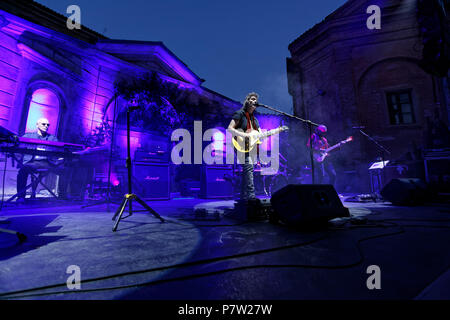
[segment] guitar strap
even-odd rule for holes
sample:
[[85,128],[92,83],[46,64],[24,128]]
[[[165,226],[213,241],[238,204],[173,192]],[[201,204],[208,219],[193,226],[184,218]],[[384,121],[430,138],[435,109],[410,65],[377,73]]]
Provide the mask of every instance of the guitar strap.
[[253,125],[254,128],[254,121],[251,121],[255,118],[253,118],[253,114],[252,117],[253,119],[250,119],[250,116],[248,112],[245,112],[245,116],[247,120],[247,128],[245,129],[249,130],[247,129],[251,129],[251,122]]
[[[247,130],[252,128],[253,126],[253,130],[257,130],[255,123],[255,118],[253,113],[252,112],[251,117],[248,112],[245,112],[245,116],[247,120]],[[245,141],[246,149],[250,148],[249,147],[249,141],[247,138]],[[259,157],[259,145],[257,145],[257,157]]]
[[[247,129],[249,129],[251,128],[250,123],[250,121],[252,121],[253,128],[256,128],[255,123],[254,118],[255,120],[253,113],[251,116],[251,120],[250,119],[250,115],[247,113],[249,112],[244,111],[240,118],[237,124],[237,127],[240,128],[241,126],[243,117],[245,116],[247,120]],[[248,149],[249,145],[249,140],[247,139],[244,140],[245,149]],[[259,158],[259,145],[257,145],[257,155]]]
[[[240,117],[237,124],[237,127],[239,127],[241,126],[243,117],[245,116],[247,120],[247,128],[245,129],[249,129],[249,116],[248,112],[244,111],[243,112]],[[259,126],[259,124],[257,127],[256,123],[255,118],[253,113],[251,116],[251,122],[253,126],[254,129],[257,130]]]

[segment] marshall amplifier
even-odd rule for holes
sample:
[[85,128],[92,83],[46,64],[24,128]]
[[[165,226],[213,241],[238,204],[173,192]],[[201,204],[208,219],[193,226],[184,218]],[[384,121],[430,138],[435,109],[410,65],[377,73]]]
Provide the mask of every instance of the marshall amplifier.
[[134,161],[137,162],[167,163],[170,162],[170,155],[171,143],[168,136],[161,136],[157,133],[140,133],[138,140],[138,144],[136,149],[134,153]]
[[145,199],[154,200],[165,200],[170,199],[170,168],[168,163],[163,164],[159,163],[133,162],[133,192]]
[[149,150],[141,148],[137,148],[134,154],[134,161],[141,162],[149,162],[168,163],[170,160],[170,154],[168,151],[161,149],[157,149]]
[[201,179],[200,198],[233,198],[233,186],[230,178],[233,174],[232,166],[228,166],[224,165],[220,166],[211,166],[203,165],[201,175]]

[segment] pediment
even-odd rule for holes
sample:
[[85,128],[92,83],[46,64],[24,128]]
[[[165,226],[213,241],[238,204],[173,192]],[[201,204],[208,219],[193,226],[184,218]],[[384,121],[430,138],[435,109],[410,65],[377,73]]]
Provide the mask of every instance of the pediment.
[[102,51],[120,59],[147,69],[150,71],[155,71],[173,78],[196,85],[200,85],[203,81],[188,68],[185,64],[160,42],[131,41],[123,40],[101,40],[96,45],[97,48]]

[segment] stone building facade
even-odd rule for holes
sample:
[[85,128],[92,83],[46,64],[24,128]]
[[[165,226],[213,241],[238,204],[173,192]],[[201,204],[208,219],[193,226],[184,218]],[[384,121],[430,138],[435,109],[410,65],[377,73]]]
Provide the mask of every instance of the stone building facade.
[[[189,100],[215,105],[214,109],[198,112],[190,109],[189,113],[197,115],[195,120],[219,119],[213,115],[220,115],[221,122],[208,124],[221,127],[227,126],[233,112],[241,107],[241,103],[228,98],[203,86],[204,80],[199,77],[182,61],[161,42],[122,40],[109,39],[102,35],[83,26],[79,29],[69,30],[66,25],[67,18],[33,1],[21,0],[5,0],[0,3],[0,126],[20,135],[27,131],[34,130],[37,118],[43,116],[49,118],[51,125],[49,132],[57,136],[60,141],[75,143],[81,143],[99,125],[106,119],[113,119],[115,83],[123,78],[132,79],[154,72],[164,81],[175,84],[179,87],[190,92]],[[8,168],[6,185],[11,187],[13,194],[15,183],[15,168]],[[140,145],[139,134],[132,133],[134,147]],[[123,107],[124,101],[119,101],[119,108]],[[195,102],[189,105],[195,109]]]
[[[430,147],[430,132],[432,124],[438,122],[448,128],[450,112],[450,92],[448,76],[440,77],[427,73],[420,67],[423,45],[417,19],[417,0],[398,0],[376,1],[350,0],[308,31],[303,34],[289,45],[291,56],[287,60],[288,82],[289,92],[293,98],[295,115],[327,125],[329,141],[336,143],[348,136],[354,136],[354,142],[344,146],[333,157],[342,181],[355,183],[355,179],[361,182],[357,190],[369,190],[369,180],[368,167],[381,153],[378,147],[368,138],[352,127],[364,126],[363,130],[391,153],[385,154],[385,159],[394,160],[404,157],[406,153]],[[367,20],[371,14],[367,13],[367,8],[371,5],[378,5],[381,9],[381,29],[371,29],[367,28]],[[346,188],[345,182],[340,185],[341,190]],[[305,130],[301,129],[305,138],[307,134]],[[421,171],[415,174],[421,176]]]

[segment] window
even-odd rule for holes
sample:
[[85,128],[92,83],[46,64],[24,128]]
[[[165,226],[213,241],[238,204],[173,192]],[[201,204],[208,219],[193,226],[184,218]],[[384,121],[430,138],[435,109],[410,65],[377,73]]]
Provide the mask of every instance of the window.
[[57,130],[59,115],[60,103],[59,99],[55,93],[48,89],[42,88],[34,91],[32,95],[29,107],[27,119],[26,124],[25,132],[29,132],[36,131],[36,124],[38,119],[43,117],[48,119],[51,125],[50,126],[48,132],[53,135],[57,135]]
[[412,124],[416,123],[416,122],[413,110],[411,95],[411,90],[404,90],[400,91],[387,93],[387,100],[389,112],[390,124],[395,125],[408,124]]

